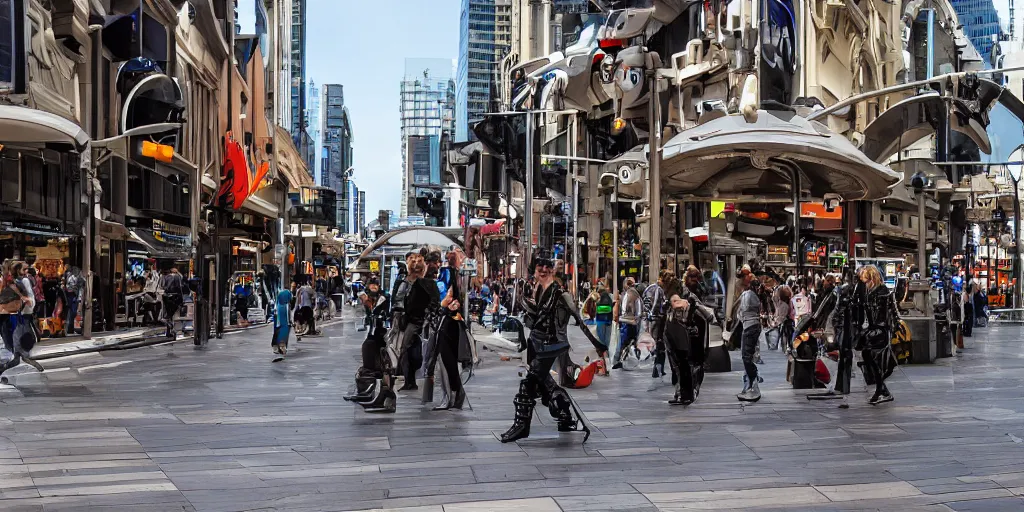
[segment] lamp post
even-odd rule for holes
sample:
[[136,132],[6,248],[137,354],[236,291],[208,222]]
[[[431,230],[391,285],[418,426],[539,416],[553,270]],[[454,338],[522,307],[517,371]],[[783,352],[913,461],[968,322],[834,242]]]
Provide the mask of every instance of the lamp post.
[[[1021,308],[1020,301],[1022,297],[1022,268],[1024,264],[1021,260],[1021,208],[1019,191],[1024,165],[1014,163],[1006,166],[1013,183],[1014,201],[1014,259],[1012,268],[1014,280],[1012,299],[1014,308]],[[1009,160],[1016,162],[1020,162],[1024,154],[1024,144],[1011,153]]]

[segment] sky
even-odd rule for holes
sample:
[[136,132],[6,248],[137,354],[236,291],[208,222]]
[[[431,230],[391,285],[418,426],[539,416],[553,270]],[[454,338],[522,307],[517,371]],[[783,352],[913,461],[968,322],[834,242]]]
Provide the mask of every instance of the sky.
[[368,220],[375,219],[379,210],[392,210],[398,215],[401,195],[401,152],[399,106],[399,85],[403,75],[405,57],[456,59],[458,55],[460,0],[307,0],[307,81],[312,78],[318,86],[329,83],[342,83],[353,129],[354,179],[358,187],[366,192],[366,215]]

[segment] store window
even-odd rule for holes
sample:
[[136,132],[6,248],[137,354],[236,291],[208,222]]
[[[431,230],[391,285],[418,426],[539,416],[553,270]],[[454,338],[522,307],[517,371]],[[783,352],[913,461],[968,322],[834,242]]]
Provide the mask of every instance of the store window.
[[14,88],[15,81],[16,57],[19,53],[15,50],[17,45],[15,8],[16,0],[0,0],[0,90],[9,90]]

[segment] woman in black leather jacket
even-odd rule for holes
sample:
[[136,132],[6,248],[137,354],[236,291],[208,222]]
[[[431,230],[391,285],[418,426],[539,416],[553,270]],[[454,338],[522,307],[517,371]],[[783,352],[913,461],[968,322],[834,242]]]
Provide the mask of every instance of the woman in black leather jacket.
[[573,418],[571,400],[566,391],[555,382],[549,371],[558,357],[569,350],[567,326],[573,318],[601,357],[606,357],[607,349],[584,324],[575,304],[575,300],[554,278],[554,264],[551,259],[539,257],[534,261],[536,285],[531,295],[522,298],[526,326],[530,329],[529,339],[525,341],[526,346],[519,349],[527,351],[528,370],[526,376],[521,380],[519,390],[514,399],[515,412],[514,423],[500,438],[503,443],[512,442],[529,436],[531,421],[536,400],[538,396],[556,421],[559,432],[575,431],[578,427],[578,419]]
[[707,331],[709,324],[714,321],[714,311],[702,304],[700,295],[693,291],[691,287],[679,282],[671,271],[666,270],[661,273],[661,281],[665,287],[666,300],[663,306],[663,312],[659,317],[662,324],[658,330],[662,335],[668,361],[674,374],[675,388],[674,396],[668,403],[672,405],[688,405],[696,401],[703,378],[703,366],[707,352]]
[[868,402],[873,405],[893,401],[893,396],[883,381],[895,370],[896,362],[891,349],[891,343],[893,328],[892,321],[893,300],[889,290],[882,280],[879,270],[874,265],[866,265],[858,270],[858,277],[864,292],[855,294],[855,301],[861,303],[852,309],[857,317],[856,325],[862,328],[857,339],[857,347],[861,352],[866,371],[872,374],[876,388],[875,392]]

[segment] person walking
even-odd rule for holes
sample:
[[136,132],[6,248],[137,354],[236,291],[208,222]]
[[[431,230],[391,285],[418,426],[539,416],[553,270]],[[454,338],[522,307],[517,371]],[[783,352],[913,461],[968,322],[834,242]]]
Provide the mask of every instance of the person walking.
[[558,432],[577,431],[581,418],[573,418],[571,399],[566,391],[556,383],[550,371],[557,358],[569,350],[567,327],[570,319],[574,319],[602,358],[607,355],[607,345],[603,345],[583,323],[572,295],[563,289],[554,278],[554,264],[551,259],[538,255],[532,263],[536,284],[535,293],[521,299],[530,331],[529,336],[520,350],[526,350],[527,372],[513,401],[515,412],[513,425],[500,438],[502,443],[514,442],[529,436],[534,408],[538,397],[549,409],[550,414],[556,421]]
[[167,274],[162,277],[159,282],[159,289],[162,293],[162,315],[166,324],[166,336],[171,337],[175,336],[174,327],[174,316],[184,302],[183,298],[186,286],[183,279],[176,266],[172,266]]
[[624,348],[637,340],[639,333],[639,322],[643,306],[640,295],[635,286],[635,280],[631,277],[625,279],[624,284],[625,289],[616,305],[613,319],[619,326],[619,342],[614,355],[612,369],[621,369],[623,365],[621,361]]
[[857,325],[862,327],[860,338],[856,347],[860,350],[866,368],[865,374],[870,373],[875,385],[875,391],[869,401],[872,406],[895,400],[883,381],[895,370],[896,360],[891,347],[892,334],[895,318],[894,303],[888,288],[884,283],[878,269],[873,265],[865,265],[858,270],[858,278],[864,289],[863,295],[858,294],[861,302],[854,310],[859,318],[855,317]]
[[737,318],[742,330],[740,341],[742,359],[745,371],[744,389],[736,396],[740,401],[757,402],[760,398],[758,370],[755,361],[755,354],[761,333],[761,324],[760,317],[761,303],[758,294],[761,283],[748,268],[744,268],[738,277],[745,289],[740,297]]
[[272,361],[277,362],[284,360],[287,352],[288,344],[292,326],[290,320],[290,306],[292,298],[292,293],[288,290],[284,289],[279,291],[276,300],[273,316],[273,326],[272,349],[275,355]]
[[[432,388],[434,371],[437,357],[440,356],[444,396],[441,404],[432,410],[462,409],[466,398],[466,394],[462,384],[459,363],[467,358],[466,352],[472,350],[462,346],[464,340],[468,342],[467,333],[469,328],[461,313],[461,307],[464,296],[458,278],[458,273],[465,259],[465,255],[460,248],[454,247],[447,252],[447,272],[441,272],[447,280],[447,293],[440,303],[441,316],[433,349],[426,363],[426,368],[428,375],[426,385]],[[427,398],[425,388],[424,403]]]
[[601,282],[598,286],[597,292],[598,298],[595,305],[595,314],[594,319],[597,333],[597,337],[605,346],[609,346],[610,340],[613,315],[614,300],[604,282]]
[[401,338],[398,351],[399,363],[402,369],[401,373],[404,377],[404,382],[399,391],[419,390],[415,375],[423,364],[421,336],[431,305],[440,303],[437,285],[433,279],[426,278],[427,266],[422,255],[416,252],[408,256],[406,262],[408,273],[407,280],[409,284],[407,290],[401,290],[404,294],[403,313],[401,317]]
[[770,322],[770,329],[766,336],[769,351],[781,349],[787,350],[792,340],[793,332],[794,328],[793,311],[791,307],[791,302],[793,297],[791,288],[783,284],[776,287],[772,295],[772,299],[775,305],[773,315]]
[[316,293],[312,285],[310,284],[311,276],[307,275],[302,275],[299,279],[301,284],[297,291],[296,304],[296,322],[305,324],[305,331],[299,334],[308,335],[318,335],[319,333],[316,327],[315,317]]
[[10,359],[0,364],[0,374],[23,361],[42,372],[44,368],[30,356],[30,352],[38,339],[37,332],[32,320],[32,310],[35,304],[35,300],[31,285],[27,283],[27,264],[20,261],[5,262],[3,278],[4,287],[0,294],[0,336]]

